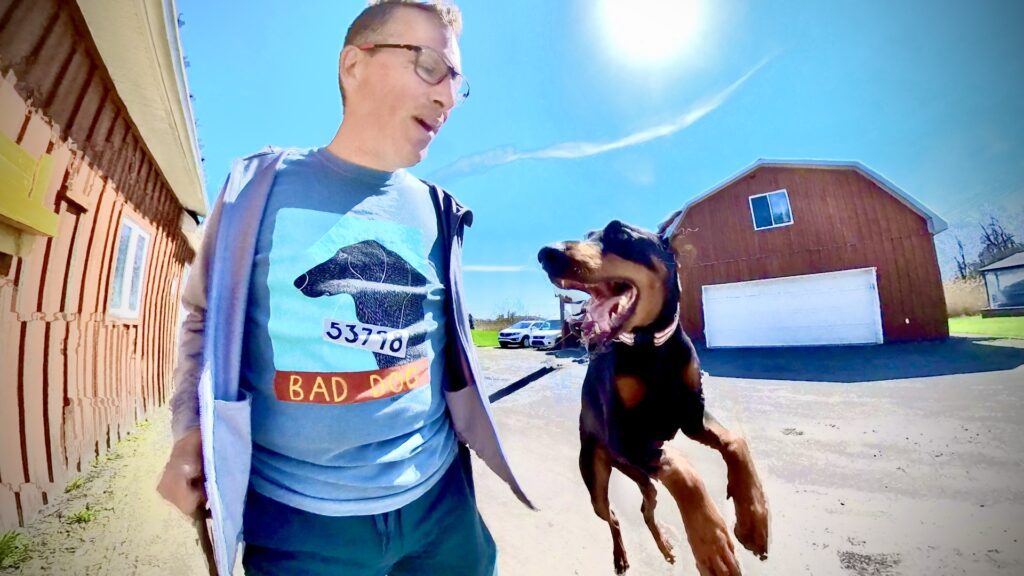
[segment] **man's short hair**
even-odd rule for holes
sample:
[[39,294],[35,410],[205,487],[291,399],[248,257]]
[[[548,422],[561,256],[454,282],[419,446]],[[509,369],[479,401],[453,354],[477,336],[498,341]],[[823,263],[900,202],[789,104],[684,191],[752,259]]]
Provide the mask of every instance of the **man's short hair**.
[[[436,17],[440,23],[452,30],[453,34],[457,37],[461,34],[462,26],[461,12],[455,4],[448,0],[370,0],[369,4],[355,19],[350,26],[345,37],[344,46],[355,45],[377,39],[378,35],[384,30],[396,11],[405,8],[417,9]],[[339,77],[339,84],[343,105],[345,98],[344,88]]]

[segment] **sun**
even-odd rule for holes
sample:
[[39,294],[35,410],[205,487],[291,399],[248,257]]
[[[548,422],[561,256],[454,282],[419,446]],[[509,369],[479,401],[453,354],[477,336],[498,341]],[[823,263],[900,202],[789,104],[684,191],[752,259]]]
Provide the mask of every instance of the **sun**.
[[614,52],[624,60],[640,65],[657,65],[670,63],[679,59],[694,45],[702,24],[703,14],[703,0],[601,0],[601,19],[604,30]]

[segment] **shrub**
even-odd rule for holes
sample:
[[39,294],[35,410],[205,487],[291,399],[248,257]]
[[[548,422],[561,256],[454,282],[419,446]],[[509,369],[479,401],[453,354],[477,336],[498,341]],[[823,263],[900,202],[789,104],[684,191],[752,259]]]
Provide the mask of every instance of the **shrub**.
[[980,278],[962,280],[958,279],[944,283],[944,290],[948,317],[954,317],[966,315],[975,315],[988,306],[985,288]]

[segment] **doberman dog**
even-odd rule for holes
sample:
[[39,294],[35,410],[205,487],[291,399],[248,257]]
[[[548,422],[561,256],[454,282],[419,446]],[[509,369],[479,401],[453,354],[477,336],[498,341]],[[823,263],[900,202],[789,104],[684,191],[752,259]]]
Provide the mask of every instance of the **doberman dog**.
[[692,465],[680,453],[664,445],[680,430],[689,437],[720,452],[726,462],[728,479],[727,496],[734,499],[737,520],[734,533],[740,543],[763,560],[768,556],[768,506],[747,443],[741,435],[728,431],[705,410],[700,365],[694,346],[679,325],[680,289],[673,256],[666,241],[654,234],[613,220],[602,230],[590,233],[583,242],[569,241],[542,248],[537,258],[555,286],[590,293],[581,330],[592,358],[582,388],[580,469],[596,514],[611,526],[615,572],[622,575],[629,567],[618,520],[608,501],[608,485],[612,467],[619,470],[638,484],[643,495],[642,516],[667,562],[674,563],[673,549],[655,518],[656,492],[652,479],[662,482],[678,505],[700,575],[738,575],[740,571],[725,523]]

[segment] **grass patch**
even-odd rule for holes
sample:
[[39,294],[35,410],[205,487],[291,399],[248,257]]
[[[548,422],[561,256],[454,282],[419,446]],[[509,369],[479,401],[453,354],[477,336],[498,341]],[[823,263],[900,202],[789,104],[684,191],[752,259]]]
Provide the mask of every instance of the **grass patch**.
[[66,521],[70,524],[86,524],[95,520],[99,514],[88,504],[86,504],[85,508],[68,516]]
[[29,544],[27,536],[20,532],[14,530],[10,530],[0,535],[0,569],[14,568],[30,559]]
[[124,458],[124,454],[118,451],[116,445],[115,448],[110,450],[103,456],[99,457],[96,461],[98,465],[102,465],[112,461],[116,461],[120,460]]
[[79,476],[74,479],[65,486],[64,491],[66,493],[71,493],[79,489],[85,485],[86,481],[83,476]]
[[949,329],[951,333],[968,334],[1024,339],[1024,316],[984,318],[980,316],[963,316],[949,319]]
[[499,346],[498,341],[498,330],[472,330],[472,336],[475,347],[487,347],[494,348]]

